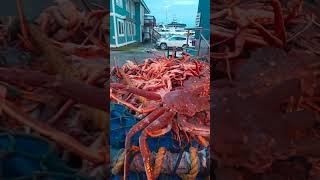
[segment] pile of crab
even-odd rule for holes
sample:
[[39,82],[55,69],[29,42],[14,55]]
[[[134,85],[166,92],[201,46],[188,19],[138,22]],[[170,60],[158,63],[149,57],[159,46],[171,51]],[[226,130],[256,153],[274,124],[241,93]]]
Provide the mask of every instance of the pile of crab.
[[[71,54],[83,58],[88,58],[107,57],[109,50],[109,45],[106,43],[109,42],[109,27],[107,18],[108,18],[109,11],[104,7],[95,3],[86,1],[81,1],[83,5],[82,9],[70,0],[55,0],[54,4],[43,10],[36,22],[39,26],[41,31],[47,35],[57,47],[62,48],[67,54]],[[26,27],[26,21],[24,15],[21,1],[18,1],[19,9],[19,15],[22,20],[22,35],[19,36],[26,48],[36,51],[34,47],[32,47],[29,39],[27,38],[28,34],[28,27]]]
[[[108,34],[107,30],[101,30],[104,16],[107,17],[107,11],[103,8],[90,8],[86,11],[82,11],[69,0],[57,0],[53,6],[49,6],[41,15],[39,22],[27,21],[22,0],[16,0],[18,16],[10,17],[0,17],[1,28],[0,53],[1,58],[0,77],[0,110],[1,127],[20,132],[35,133],[52,140],[56,143],[61,155],[67,152],[73,155],[63,159],[68,163],[76,163],[79,170],[84,175],[100,177],[106,177],[105,167],[109,158],[106,138],[107,134],[106,119],[107,113],[106,98],[107,98],[105,85],[108,78],[107,53],[105,37],[100,36],[101,32]],[[63,39],[56,38],[56,34],[69,35]],[[16,26],[16,21],[20,25],[17,31],[11,29]]]
[[213,52],[210,57],[216,60],[236,58],[243,54],[245,48],[251,47],[264,47],[287,48],[287,44],[295,39],[310,26],[310,22],[314,21],[314,15],[303,11],[303,0],[299,0],[289,1],[285,6],[278,0],[273,0],[261,1],[261,0],[246,2],[248,1],[233,0],[221,2],[217,0],[212,2],[211,7],[214,13],[211,19],[211,29],[213,29],[211,35],[213,40],[211,46]]
[[110,83],[110,96],[111,100],[124,105],[140,116],[145,116],[141,121],[131,128],[126,138],[125,148],[124,177],[127,178],[129,166],[128,161],[131,148],[131,138],[142,129],[142,133],[139,138],[139,146],[144,162],[145,169],[148,179],[154,179],[151,154],[146,141],[148,137],[158,137],[172,131],[174,135],[174,140],[178,141],[180,145],[182,141],[191,143],[194,140],[204,148],[209,147],[210,125],[210,68],[209,63],[199,61],[197,58],[193,58],[186,53],[182,58],[169,58],[158,55],[152,59],[146,59],[143,64],[136,64],[130,61],[122,66],[122,68],[116,67],[111,72],[114,77],[118,79],[118,83]]
[[[213,59],[214,83],[215,87],[214,92],[215,98],[213,103],[214,121],[212,140],[215,144],[211,152],[214,166],[210,166],[214,172],[216,179],[319,179],[319,142],[318,129],[319,103],[318,99],[319,93],[319,58],[317,53],[309,48],[304,49],[306,43],[311,44],[319,33],[318,17],[308,11],[308,2],[297,0],[288,1],[268,0],[239,1],[231,3],[220,2],[216,0],[212,6],[214,14],[211,23],[212,29],[211,34],[213,41],[211,58]],[[318,27],[312,30],[312,25]],[[287,7],[284,2],[288,2]]]

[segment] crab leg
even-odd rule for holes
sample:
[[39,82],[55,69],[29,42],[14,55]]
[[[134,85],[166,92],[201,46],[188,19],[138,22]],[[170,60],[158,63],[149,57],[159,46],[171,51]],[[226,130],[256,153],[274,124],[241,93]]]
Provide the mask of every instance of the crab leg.
[[112,93],[112,89],[110,87],[110,98],[118,102],[119,103],[124,105],[132,110],[141,114],[146,113],[148,113],[153,111],[158,107],[156,106],[150,106],[143,108],[140,109],[129,103],[124,100],[121,99],[117,97]]
[[241,32],[236,36],[235,43],[234,51],[232,52],[216,53],[212,53],[211,57],[213,57],[215,59],[224,59],[228,58],[228,59],[236,57],[240,55],[243,50],[243,48],[245,44],[246,40],[245,38],[246,34],[246,30],[244,29],[239,31]]
[[29,39],[28,38],[28,32],[25,19],[24,13],[23,9],[22,0],[16,0],[18,12],[20,21],[21,31],[22,34],[25,40]]
[[[143,158],[144,164],[145,169],[148,180],[155,180],[156,178],[153,173],[153,168],[151,165],[151,153],[147,144],[148,131],[149,132],[154,131],[167,125],[171,122],[175,115],[175,113],[170,111],[161,115],[158,119],[154,121],[149,125],[146,128],[142,133],[139,138],[140,151]],[[164,132],[158,134],[158,136],[160,136],[166,133],[166,131],[162,131]]]
[[203,125],[195,124],[188,122],[187,123],[187,118],[185,117],[180,116],[180,118],[177,118],[177,121],[180,126],[181,126],[184,131],[191,132],[194,134],[205,137],[209,137],[210,135],[210,127]]
[[[68,99],[64,105],[59,109],[55,115],[48,120],[49,125],[50,124],[54,124],[57,123],[58,120],[70,109],[73,105],[77,103],[76,101],[72,99]],[[102,73],[97,73],[92,75],[86,80],[86,84],[92,85],[93,84],[100,78],[105,74]]]
[[285,29],[284,18],[281,6],[281,2],[280,4],[279,0],[272,0],[272,5],[274,12],[274,27],[275,25],[274,29],[276,36],[281,40],[284,46],[286,42],[286,33]]
[[[211,33],[211,37],[213,38],[213,42],[217,42],[212,46],[216,46],[219,44],[228,42],[235,38],[235,35],[234,35],[236,32],[232,30],[227,29],[222,27],[217,26],[213,26],[213,30]],[[250,45],[248,46],[253,46],[264,47],[268,45],[264,40],[262,37],[252,34],[250,34],[246,33],[246,34],[244,37],[246,44]]]
[[118,89],[124,89],[129,92],[146,98],[152,100],[161,100],[161,96],[155,93],[141,89],[128,86],[118,83],[110,83],[110,87]]
[[15,105],[10,102],[5,100],[1,100],[0,102],[0,106],[3,111],[11,117],[24,124],[31,127],[32,128],[36,131],[45,136],[46,136],[55,141],[62,146],[73,152],[86,159],[96,164],[99,164],[104,163],[104,158],[101,156],[96,152],[91,151],[88,147],[84,146],[75,139],[70,136],[63,133],[54,129],[48,125],[43,123],[40,121],[32,118],[27,114],[19,111],[15,106]]
[[261,25],[257,23],[252,20],[251,21],[251,22],[257,29],[260,33],[261,35],[269,45],[274,46],[280,48],[282,48],[284,45],[283,41],[280,40],[280,39],[273,35]]
[[164,128],[151,131],[150,131],[147,129],[145,129],[146,132],[148,136],[153,137],[158,137],[167,133],[172,129],[172,122],[170,119],[170,122],[169,122],[167,127]]
[[34,51],[34,48],[28,36],[28,26],[26,24],[26,19],[24,13],[23,7],[22,0],[16,0],[18,12],[19,17],[20,21],[20,26],[22,35],[18,34],[18,36],[23,42],[24,46],[30,50]]
[[125,150],[124,169],[124,180],[126,180],[128,176],[129,162],[129,158],[131,147],[131,138],[139,131],[145,128],[146,127],[155,120],[162,114],[164,113],[166,109],[164,108],[160,108],[158,109],[157,109],[151,113],[146,117],[133,126],[130,130],[126,137],[125,142]]
[[[6,82],[20,85],[26,84],[32,86],[40,87],[49,88],[59,94],[70,98],[82,104],[85,104],[92,107],[106,111],[107,111],[107,105],[106,101],[107,95],[105,89],[95,87],[84,83],[80,81],[76,81],[72,79],[68,79],[58,78],[58,76],[54,76],[45,74],[37,71],[24,70],[20,69],[4,68],[0,68],[0,80]],[[90,92],[90,95],[87,93]]]
[[280,2],[277,0],[272,0],[272,4],[274,12],[274,22],[275,20],[274,27],[275,35],[272,34],[260,24],[251,19],[248,20],[254,25],[265,40],[267,42],[271,45],[277,47],[281,48],[285,46],[286,42],[286,33],[284,23],[284,19],[282,11]]
[[288,15],[285,19],[284,21],[286,25],[287,24],[291,22],[290,21],[294,19],[296,17],[297,17],[302,7],[303,1],[304,0],[299,0],[299,1],[291,10]]
[[[119,72],[123,79],[125,83],[129,86],[134,86],[134,83],[132,81],[123,70],[124,69],[118,68]],[[143,97],[139,96],[138,98],[144,106],[145,104],[146,106],[146,99]]]

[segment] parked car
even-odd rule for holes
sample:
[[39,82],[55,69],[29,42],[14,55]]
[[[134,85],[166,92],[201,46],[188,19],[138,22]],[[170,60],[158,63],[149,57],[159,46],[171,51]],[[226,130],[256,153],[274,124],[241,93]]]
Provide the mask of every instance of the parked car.
[[[187,46],[187,37],[183,36],[179,36],[176,35],[165,38],[161,38],[156,42],[156,46],[164,50],[172,47],[179,47],[186,48]],[[191,39],[190,38],[188,43],[189,47],[193,47],[194,46]]]

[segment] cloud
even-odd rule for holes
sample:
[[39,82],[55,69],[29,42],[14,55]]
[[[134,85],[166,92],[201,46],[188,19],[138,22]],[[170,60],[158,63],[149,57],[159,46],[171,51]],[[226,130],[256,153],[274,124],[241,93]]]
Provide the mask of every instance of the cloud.
[[195,5],[197,3],[196,0],[176,0],[172,3],[175,5]]

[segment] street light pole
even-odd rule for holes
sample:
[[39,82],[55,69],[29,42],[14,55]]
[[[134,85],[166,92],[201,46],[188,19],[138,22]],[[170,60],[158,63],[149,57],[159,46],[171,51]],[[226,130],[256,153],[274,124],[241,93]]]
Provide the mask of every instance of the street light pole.
[[166,9],[166,24],[168,24],[167,19],[168,9],[169,5],[164,6]]
[[166,8],[166,24],[168,24],[167,19],[168,8]]

